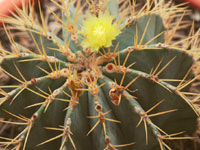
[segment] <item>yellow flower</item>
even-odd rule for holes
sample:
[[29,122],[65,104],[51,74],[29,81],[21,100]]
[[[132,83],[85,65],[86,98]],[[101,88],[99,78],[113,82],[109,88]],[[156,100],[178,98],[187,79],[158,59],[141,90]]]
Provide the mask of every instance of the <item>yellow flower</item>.
[[82,34],[84,38],[81,44],[84,48],[88,47],[92,49],[93,51],[97,51],[100,47],[110,47],[112,44],[112,42],[120,32],[120,31],[119,27],[117,23],[113,23],[113,19],[115,19],[107,12],[105,13],[100,13],[98,17],[97,17],[94,15],[90,15],[83,23],[82,29],[80,33]]

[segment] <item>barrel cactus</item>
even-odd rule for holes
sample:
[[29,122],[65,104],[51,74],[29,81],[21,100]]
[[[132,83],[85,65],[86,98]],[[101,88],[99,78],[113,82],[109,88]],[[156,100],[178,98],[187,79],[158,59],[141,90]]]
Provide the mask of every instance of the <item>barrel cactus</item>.
[[11,31],[4,25],[7,34],[12,44],[12,51],[1,50],[1,71],[17,81],[15,85],[1,85],[0,114],[0,118],[17,118],[18,122],[2,120],[3,123],[14,124],[26,127],[14,139],[1,137],[0,145],[6,148],[12,147],[17,150],[70,150],[74,149],[81,150],[114,150],[118,149],[153,150],[166,150],[171,148],[166,144],[166,140],[191,139],[190,135],[195,131],[198,114],[194,105],[186,97],[188,85],[196,78],[191,70],[194,60],[189,50],[181,47],[177,43],[170,44],[178,25],[173,28],[169,22],[171,17],[171,21],[177,12],[178,16],[184,9],[157,1],[148,1],[141,9],[136,11],[137,4],[133,1],[123,0],[119,1],[115,0],[84,1],[76,0],[60,0],[59,2],[52,0],[55,5],[61,9],[62,17],[58,16],[55,12],[49,9],[54,17],[58,20],[58,24],[62,29],[63,37],[59,37],[48,30],[43,14],[40,7],[40,24],[35,21],[33,8],[30,3],[28,9],[23,5],[22,9],[16,8],[17,15],[3,18],[4,23],[11,24],[13,28],[27,32],[35,45],[35,49],[29,49],[15,42],[13,38],[9,36]]

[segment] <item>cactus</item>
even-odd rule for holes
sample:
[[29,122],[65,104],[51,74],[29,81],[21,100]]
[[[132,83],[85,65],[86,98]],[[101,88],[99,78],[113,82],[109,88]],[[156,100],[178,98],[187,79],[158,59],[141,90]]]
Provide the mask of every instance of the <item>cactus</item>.
[[[17,81],[15,85],[1,85],[0,114],[0,118],[17,118],[19,122],[1,120],[1,122],[26,127],[14,139],[0,137],[0,145],[6,148],[11,147],[16,150],[55,150],[59,149],[96,150],[134,149],[139,150],[166,150],[171,148],[166,144],[166,140],[191,139],[190,135],[195,131],[198,114],[193,103],[187,97],[189,84],[196,79],[191,71],[194,60],[189,50],[177,45],[181,42],[170,44],[178,25],[174,28],[171,27],[172,23],[167,22],[176,13],[185,11],[168,3],[153,1],[152,5],[148,0],[143,8],[135,12],[136,3],[124,0],[120,1],[112,0],[86,1],[82,7],[83,2],[79,1],[61,0],[59,4],[55,0],[51,1],[62,10],[62,18],[60,18],[51,10],[52,15],[57,18],[63,32],[63,39],[49,31],[45,23],[43,14],[40,7],[40,13],[41,25],[34,20],[33,9],[29,3],[28,12],[24,4],[22,9],[16,8],[17,15],[3,18],[4,22],[10,24],[15,28],[27,32],[35,45],[35,50],[31,50],[17,43],[9,36],[10,30],[4,25],[7,34],[12,44],[13,50],[9,52],[1,48],[1,71]],[[195,36],[189,39],[194,40]],[[188,134],[187,138],[183,133]]]

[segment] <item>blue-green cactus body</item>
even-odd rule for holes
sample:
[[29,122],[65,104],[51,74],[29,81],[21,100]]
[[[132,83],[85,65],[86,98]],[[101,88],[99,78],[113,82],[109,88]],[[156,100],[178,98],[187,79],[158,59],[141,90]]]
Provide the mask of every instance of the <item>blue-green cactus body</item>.
[[[1,98],[0,113],[0,117],[8,118],[13,117],[12,114],[24,116],[31,119],[32,125],[28,124],[25,132],[19,138],[21,143],[25,143],[24,149],[29,150],[50,150],[65,149],[69,150],[73,149],[82,150],[110,150],[121,149],[152,150],[167,149],[163,140],[172,138],[168,135],[184,131],[188,134],[194,133],[196,127],[197,114],[193,105],[184,97],[180,91],[180,83],[184,79],[185,81],[194,78],[190,72],[185,80],[184,78],[194,61],[192,57],[187,52],[180,49],[171,48],[165,45],[164,33],[165,29],[161,17],[156,14],[148,14],[137,18],[131,23],[124,27],[121,32],[112,43],[111,48],[105,48],[105,54],[101,48],[99,51],[88,53],[80,46],[82,39],[78,37],[78,41],[69,41],[72,34],[63,28],[63,37],[68,39],[61,40],[50,32],[52,39],[47,38],[50,36],[38,34],[38,30],[31,26],[27,26],[29,34],[35,43],[40,53],[36,54],[24,53],[12,57],[6,56],[1,62],[2,71],[13,78],[17,78],[20,86],[8,93],[5,97]],[[111,14],[117,13],[116,20],[120,21],[120,16],[118,12],[118,6],[116,0],[109,0],[107,7]],[[76,8],[69,2],[69,13],[72,21],[75,17]],[[76,26],[77,30],[81,30],[81,22],[84,17],[80,17]],[[61,48],[66,48],[66,42],[69,43],[70,52],[64,53]],[[69,25],[66,15],[63,20]],[[180,82],[172,82],[172,78],[177,80]],[[121,27],[125,22],[123,19]],[[8,115],[7,111],[13,113]],[[151,40],[156,36],[155,40]]]

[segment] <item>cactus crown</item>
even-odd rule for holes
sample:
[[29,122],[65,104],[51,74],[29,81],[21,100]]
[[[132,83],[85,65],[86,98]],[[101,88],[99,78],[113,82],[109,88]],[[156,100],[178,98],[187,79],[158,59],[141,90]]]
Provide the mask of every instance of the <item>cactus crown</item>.
[[[115,150],[119,148],[128,149],[165,150],[170,149],[165,140],[182,139],[191,139],[191,137],[183,137],[182,133],[192,134],[195,130],[198,113],[194,104],[187,98],[188,92],[184,92],[195,78],[191,70],[194,60],[192,55],[194,51],[192,41],[199,41],[198,36],[194,35],[181,41],[173,43],[171,42],[180,24],[182,17],[182,13],[186,9],[171,5],[171,1],[167,3],[158,0],[148,1],[138,12],[135,1],[119,0],[87,0],[87,4],[79,0],[50,0],[63,11],[61,18],[49,8],[52,15],[58,20],[58,26],[62,27],[63,38],[59,37],[49,30],[39,4],[41,24],[35,21],[33,8],[29,2],[28,12],[24,4],[21,9],[16,7],[17,16],[3,18],[4,23],[12,24],[12,28],[27,32],[36,48],[30,49],[15,42],[10,35],[10,28],[4,27],[12,45],[12,51],[7,51],[1,48],[1,71],[17,81],[17,85],[2,85],[0,91],[3,96],[0,100],[0,117],[7,118],[17,118],[20,122],[1,120],[0,122],[9,124],[24,125],[25,129],[13,139],[0,137],[4,141],[0,142],[0,146],[7,148],[13,145],[15,150],[45,150],[65,149],[90,150]],[[173,18],[180,17],[179,23],[173,29]]]

